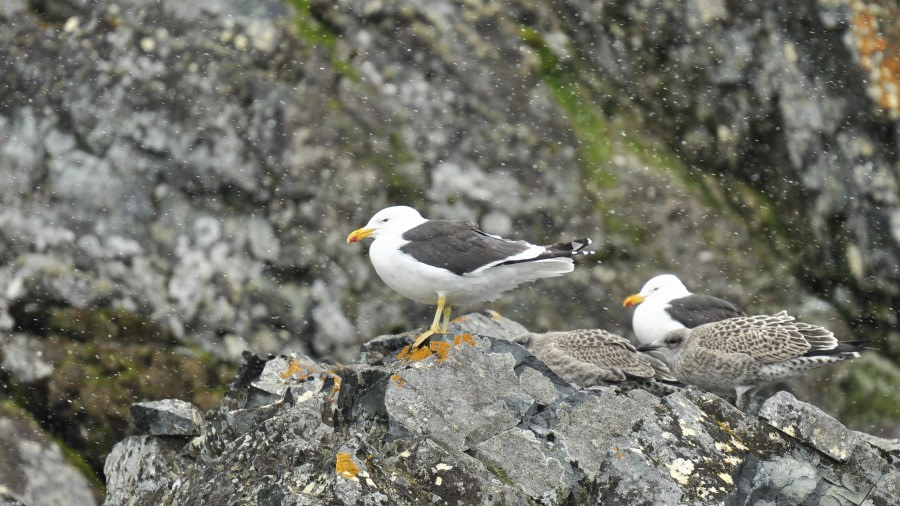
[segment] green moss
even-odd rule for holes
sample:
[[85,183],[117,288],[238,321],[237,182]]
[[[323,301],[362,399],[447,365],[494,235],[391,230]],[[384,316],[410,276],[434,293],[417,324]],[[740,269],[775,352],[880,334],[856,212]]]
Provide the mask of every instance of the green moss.
[[305,41],[312,45],[323,46],[333,51],[336,47],[338,38],[336,34],[329,30],[319,21],[315,17],[312,12],[309,0],[290,0],[289,2],[297,11],[298,15],[295,21],[299,36]]
[[295,22],[299,38],[310,46],[324,48],[330,56],[333,69],[339,74],[354,80],[359,79],[351,64],[337,56],[337,50],[339,35],[330,29],[318,19],[311,7],[309,0],[289,0],[289,2],[297,11]]
[[613,155],[613,146],[607,122],[603,113],[591,100],[589,91],[578,82],[578,69],[575,64],[561,61],[549,48],[539,33],[531,28],[522,26],[520,32],[523,42],[536,50],[540,59],[540,74],[558,105],[566,112],[571,127],[577,139],[582,168],[590,180],[602,188],[611,187],[617,183],[617,177],[606,169]]
[[511,486],[515,486],[516,484],[506,473],[502,468],[498,466],[488,462],[483,462],[484,466],[493,474],[503,483]]
[[103,333],[95,340],[81,341],[87,336],[94,336],[97,327],[109,331],[108,320],[99,317],[99,323],[84,325],[84,318],[79,325],[62,327],[68,334],[77,330],[78,340],[63,333],[46,336],[43,355],[54,367],[43,389],[37,390],[12,383],[0,373],[3,393],[16,401],[13,405],[22,406],[49,433],[59,441],[73,465],[91,470],[90,478],[99,483],[105,458],[112,446],[130,433],[129,419],[131,403],[164,398],[176,398],[188,400],[203,410],[213,408],[225,393],[226,385],[234,373],[234,367],[217,362],[209,353],[175,352],[158,342],[133,343],[110,339]]
[[51,333],[58,333],[80,341],[91,341],[108,339],[148,343],[152,342],[165,343],[175,343],[174,337],[165,329],[157,323],[141,315],[121,309],[103,308],[82,309],[71,307],[53,307],[48,310],[47,329]]

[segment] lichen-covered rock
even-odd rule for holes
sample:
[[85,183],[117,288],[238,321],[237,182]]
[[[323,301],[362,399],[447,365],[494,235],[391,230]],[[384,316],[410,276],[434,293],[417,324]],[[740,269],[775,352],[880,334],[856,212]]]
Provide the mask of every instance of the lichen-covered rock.
[[[433,336],[429,345],[416,351],[395,340],[398,348],[387,354],[385,338],[378,341],[386,353],[381,362],[328,367],[299,354],[262,359],[252,356],[198,436],[185,442],[179,452],[163,452],[150,437],[131,438],[117,445],[105,468],[112,498],[142,491],[157,502],[181,504],[261,502],[283,504],[416,504],[427,502],[478,504],[568,503],[687,504],[778,502],[810,504],[842,499],[854,504],[893,505],[898,481],[900,456],[889,444],[873,445],[863,437],[846,438],[840,452],[833,451],[830,436],[806,431],[825,416],[815,408],[782,393],[763,405],[764,418],[746,415],[716,396],[691,387],[661,398],[644,391],[602,387],[580,390],[566,384],[518,345],[501,338],[464,333]],[[126,464],[143,453],[153,472],[134,471]],[[826,432],[837,435],[846,428],[832,420]],[[511,327],[505,319],[497,319],[498,329]],[[462,325],[478,315],[465,315],[456,325]]]
[[765,419],[771,425],[786,434],[809,444],[828,456],[836,460],[843,461],[847,460],[853,447],[858,443],[854,434],[835,419],[811,405],[799,401],[789,393],[781,391],[765,401],[758,413],[759,417]]
[[105,465],[105,471],[107,478],[107,494],[104,505],[139,505],[160,504],[165,494],[169,491],[178,475],[177,471],[174,467],[178,451],[185,443],[185,439],[176,437],[133,436],[125,439],[115,446],[108,456]]

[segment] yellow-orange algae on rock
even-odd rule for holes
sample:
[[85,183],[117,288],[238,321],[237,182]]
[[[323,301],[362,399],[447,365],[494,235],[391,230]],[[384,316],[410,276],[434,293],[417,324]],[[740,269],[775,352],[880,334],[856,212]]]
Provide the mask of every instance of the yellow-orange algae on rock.
[[406,381],[403,377],[397,374],[393,374],[390,378],[397,384],[398,388],[402,388],[404,385]]
[[469,333],[464,333],[466,334],[457,335],[454,340],[454,346],[458,346],[463,343],[466,343],[472,346],[476,345],[473,335]]
[[448,343],[438,341],[440,342],[432,342],[429,346],[431,352],[438,357],[437,361],[439,364],[444,362],[448,358],[451,345]]
[[[287,379],[294,375],[298,375],[298,379],[301,380],[305,379],[308,375],[308,374],[303,373],[303,367],[296,360],[292,359],[289,363],[287,371],[286,371],[280,375],[282,379]],[[310,372],[317,372],[312,368],[310,368]]]
[[432,355],[432,353],[429,347],[423,346],[415,349],[411,349],[411,345],[402,348],[398,356],[399,359],[409,362],[416,361],[420,361]]
[[337,453],[335,467],[336,473],[347,479],[352,479],[356,477],[359,472],[359,468],[352,462],[351,457],[349,453]]

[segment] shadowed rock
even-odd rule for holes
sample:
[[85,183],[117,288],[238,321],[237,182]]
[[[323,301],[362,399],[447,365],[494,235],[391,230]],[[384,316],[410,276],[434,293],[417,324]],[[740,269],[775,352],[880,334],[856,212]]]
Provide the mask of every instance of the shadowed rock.
[[130,409],[132,420],[140,433],[156,436],[198,436],[203,419],[200,411],[189,402],[173,399],[166,400],[146,402],[133,404]]

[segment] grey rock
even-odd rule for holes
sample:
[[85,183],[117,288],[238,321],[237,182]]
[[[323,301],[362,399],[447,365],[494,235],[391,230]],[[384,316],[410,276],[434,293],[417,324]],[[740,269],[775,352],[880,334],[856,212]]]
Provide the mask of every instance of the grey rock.
[[53,505],[95,505],[99,494],[79,471],[67,461],[59,445],[47,434],[25,412],[11,407],[7,404],[0,404],[0,503],[25,504],[30,506]]
[[108,491],[104,504],[109,505],[128,505],[161,504],[162,498],[178,477],[176,466],[178,453],[183,444],[182,439],[148,436],[132,436],[118,443],[108,455],[105,466],[105,471],[108,477],[107,486]]
[[158,436],[195,436],[199,434],[200,428],[203,423],[203,417],[198,409],[188,402],[175,399],[165,399],[165,400],[136,403],[131,406],[131,418],[137,429],[142,434]]
[[789,436],[805,441],[823,453],[834,459],[842,462],[848,460],[858,440],[852,432],[835,419],[814,406],[798,400],[788,392],[781,391],[777,393],[765,401],[759,412],[759,416],[764,419],[771,425]]
[[[645,391],[603,386],[580,390],[568,385],[519,345],[500,338],[464,334],[436,336],[428,346],[411,353],[406,346],[384,355],[379,364],[325,365],[301,354],[263,358],[250,354],[226,396],[194,438],[177,451],[169,445],[184,438],[148,437],[130,438],[118,444],[105,466],[110,498],[145,497],[164,504],[225,503],[324,504],[524,504],[610,503],[659,504],[893,504],[898,482],[897,457],[878,445],[860,442],[846,447],[846,457],[823,453],[828,440],[805,430],[821,422],[829,434],[840,434],[842,425],[822,419],[820,411],[779,394],[761,409],[768,419],[747,415],[717,396],[691,386],[661,398]],[[800,406],[789,420],[776,406]],[[781,420],[796,428],[797,438],[784,434]],[[258,402],[262,391],[270,402]]]
[[[516,426],[521,422],[522,413],[531,410],[536,401],[524,391],[514,370],[515,360],[511,355],[485,353],[479,349],[488,346],[489,340],[481,338],[474,346],[464,343],[452,348],[446,357],[435,355],[419,362],[419,367],[396,373],[400,379],[389,384],[385,394],[385,407],[391,432],[400,435],[427,437],[457,450],[466,450],[500,432]],[[475,376],[435,374],[434,370],[452,369],[466,366],[478,371]]]
[[514,427],[478,444],[474,455],[486,465],[501,470],[503,475],[516,484],[524,494],[544,504],[555,504],[569,495],[569,487],[573,481],[571,468],[559,459],[566,455],[555,449],[553,444],[543,439],[538,439],[533,432]]
[[53,370],[52,366],[44,360],[42,350],[33,337],[25,334],[16,333],[16,334],[0,336],[0,355],[1,359],[0,367],[11,375],[19,382],[26,385],[32,384],[45,378],[51,374]]

